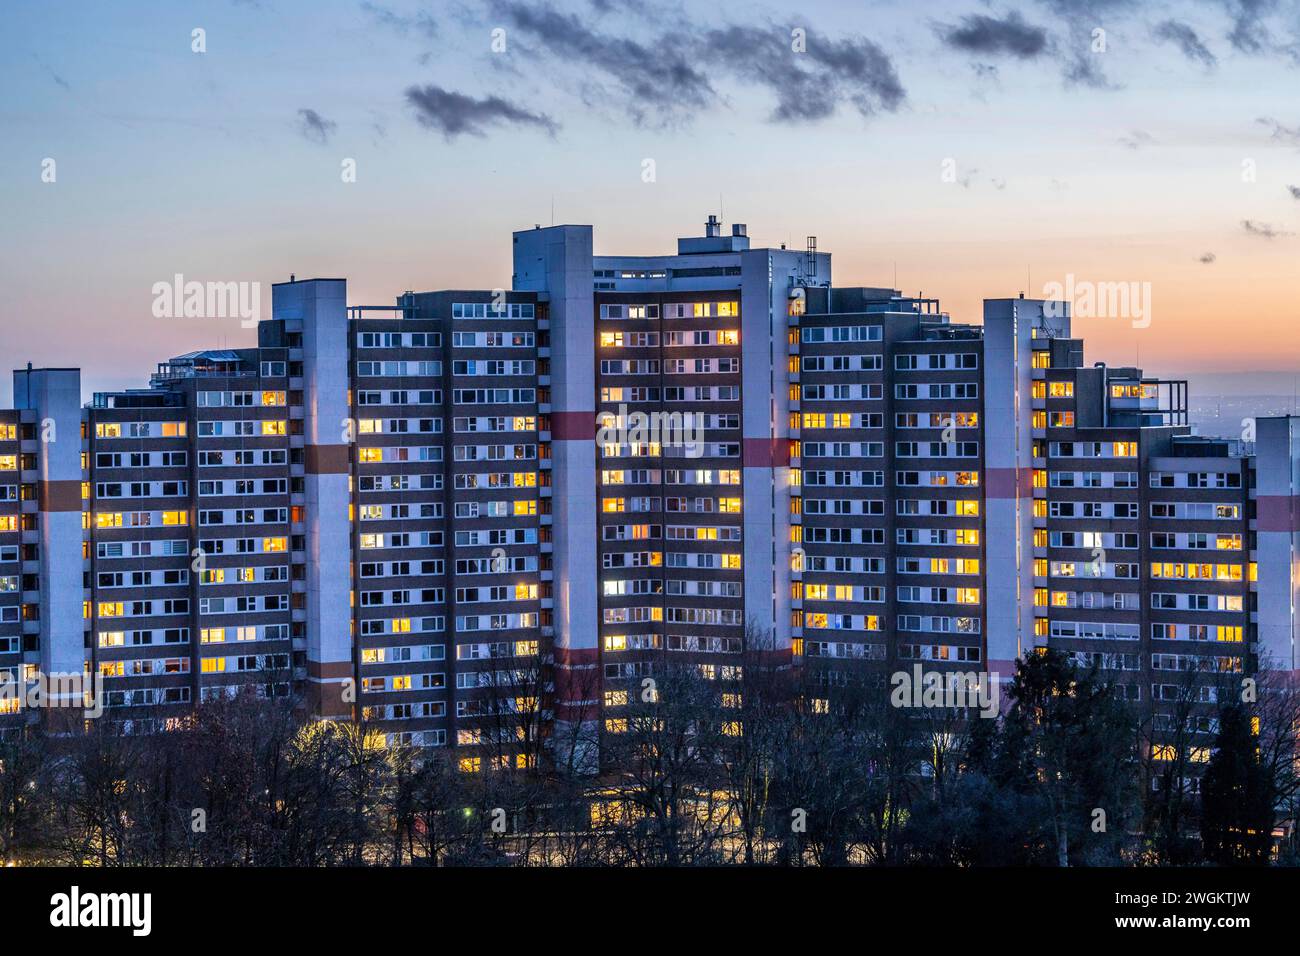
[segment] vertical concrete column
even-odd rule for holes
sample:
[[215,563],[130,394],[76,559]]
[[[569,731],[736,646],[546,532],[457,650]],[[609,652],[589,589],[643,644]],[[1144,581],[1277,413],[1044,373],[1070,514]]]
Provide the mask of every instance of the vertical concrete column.
[[349,501],[348,389],[350,378],[345,279],[315,279],[273,285],[273,319],[302,319],[304,467],[304,490],[306,542],[307,680],[309,711],[320,718],[350,717],[356,690],[351,627],[351,543]]
[[788,659],[792,644],[791,589],[790,453],[788,357],[788,300],[790,289],[795,285],[804,254],[762,249],[742,254],[741,320],[741,373],[743,484],[743,590],[747,623],[753,623],[760,637],[773,639],[771,649],[779,659]]
[[1292,417],[1259,418],[1256,423],[1256,494],[1257,630],[1261,665],[1291,672],[1293,677],[1300,673],[1296,644],[1296,605],[1300,595],[1300,481],[1300,418]]
[[70,729],[81,720],[85,673],[82,500],[80,370],[76,369],[28,369],[14,371],[15,407],[36,412],[40,604],[40,669],[47,720],[57,729]]
[[1055,302],[1047,318],[1044,300],[1016,299],[985,300],[982,386],[984,427],[984,467],[985,553],[984,582],[987,628],[986,642],[989,672],[1005,676],[1012,674],[1015,660],[1035,647],[1033,616],[1032,349],[1035,328],[1044,336],[1050,323],[1053,335],[1069,336],[1068,306]]
[[596,430],[595,331],[591,226],[565,225],[514,233],[514,290],[549,293],[551,404],[554,599],[555,603],[554,674],[555,745],[557,762],[584,771],[597,768],[599,702],[602,682],[599,653]]

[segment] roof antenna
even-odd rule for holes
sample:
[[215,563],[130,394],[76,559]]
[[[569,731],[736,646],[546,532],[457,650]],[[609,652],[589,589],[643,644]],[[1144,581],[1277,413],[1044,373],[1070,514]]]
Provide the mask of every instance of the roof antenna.
[[555,225],[554,202],[554,196],[552,193],[551,202],[551,225],[554,226]]

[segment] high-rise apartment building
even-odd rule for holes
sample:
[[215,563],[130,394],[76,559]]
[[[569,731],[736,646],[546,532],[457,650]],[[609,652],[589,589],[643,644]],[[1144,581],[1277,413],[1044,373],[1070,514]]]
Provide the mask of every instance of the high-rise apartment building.
[[[349,306],[341,278],[278,283],[255,347],[191,353],[162,363],[147,389],[99,395],[83,409],[76,370],[18,370],[14,410],[0,411],[0,667],[16,681],[86,668],[102,678],[107,718],[146,730],[182,716],[197,702],[251,684],[259,693],[297,696],[314,716],[367,718],[394,742],[463,748],[464,769],[526,765],[559,740],[566,758],[585,763],[659,661],[686,660],[726,682],[754,649],[832,683],[865,666],[1010,672],[1017,658],[1049,644],[1113,674],[1130,699],[1162,707],[1191,688],[1208,715],[1225,675],[1248,675],[1261,663],[1294,672],[1300,428],[1294,419],[1261,419],[1254,444],[1191,435],[1184,383],[1151,379],[1138,369],[1086,363],[1065,303],[1019,298],[986,300],[982,325],[953,324],[936,302],[887,288],[834,288],[829,253],[752,247],[743,224],[726,234],[711,216],[704,236],[681,239],[675,256],[594,256],[590,226],[561,226],[516,232],[511,289],[400,294],[391,306]],[[15,700],[0,721],[35,719]]]

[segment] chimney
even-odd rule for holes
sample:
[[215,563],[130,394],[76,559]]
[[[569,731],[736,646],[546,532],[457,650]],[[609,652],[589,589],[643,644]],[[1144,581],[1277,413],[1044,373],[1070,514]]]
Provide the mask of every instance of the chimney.
[[705,235],[708,238],[715,238],[720,237],[720,223],[715,215],[709,215],[705,225],[706,230]]
[[732,237],[744,237],[747,235],[746,224],[742,223],[734,223],[732,230]]

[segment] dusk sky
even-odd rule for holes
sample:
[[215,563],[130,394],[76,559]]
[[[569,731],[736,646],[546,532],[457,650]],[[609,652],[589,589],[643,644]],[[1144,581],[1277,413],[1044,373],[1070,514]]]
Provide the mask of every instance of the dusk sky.
[[[347,277],[351,304],[390,304],[403,289],[491,288],[510,284],[510,231],[553,222],[592,223],[597,253],[671,253],[676,236],[698,234],[707,213],[746,223],[755,245],[802,244],[811,233],[832,256],[836,285],[891,285],[941,298],[955,321],[979,320],[982,298],[1041,293],[1049,281],[1150,282],[1150,327],[1110,318],[1078,321],[1090,361],[1140,362],[1155,373],[1298,369],[1300,339],[1300,4],[1294,0],[886,2],[743,5],[720,0],[645,5],[619,0],[436,3],[281,0],[194,3],[13,0],[0,39],[0,222],[0,404],[9,398],[11,366],[82,366],[84,391],[143,385],[158,360],[197,348],[253,344],[237,320],[153,318],[153,283],[173,279],[261,282],[268,314],[271,283],[295,274]],[[346,159],[356,160],[356,182],[340,176]],[[192,51],[194,29],[201,27],[207,52]]]

